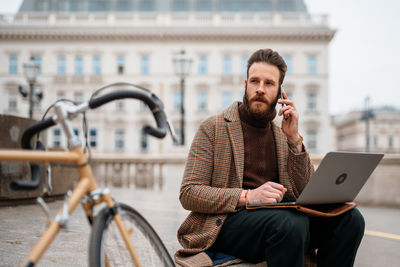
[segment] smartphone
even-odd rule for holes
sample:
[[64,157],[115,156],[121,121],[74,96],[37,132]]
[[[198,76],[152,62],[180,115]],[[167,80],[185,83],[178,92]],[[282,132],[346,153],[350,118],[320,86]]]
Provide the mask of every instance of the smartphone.
[[[280,99],[282,99],[283,101],[284,97],[283,99],[283,94],[281,94],[285,91],[284,90],[282,86],[280,89]],[[283,108],[284,107],[287,106],[283,103],[281,104]]]
[[[282,94],[284,91],[283,87],[279,88],[281,89],[280,92],[280,99],[282,99],[283,101],[284,97],[283,99],[283,94]],[[281,104],[282,108],[286,106],[287,105],[283,103]],[[285,118],[283,115],[285,121],[286,120],[289,119],[287,118],[289,117]]]

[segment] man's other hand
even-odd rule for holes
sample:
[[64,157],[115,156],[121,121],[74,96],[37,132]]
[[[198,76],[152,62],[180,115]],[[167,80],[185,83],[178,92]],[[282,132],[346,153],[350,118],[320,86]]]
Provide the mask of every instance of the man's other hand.
[[283,185],[273,182],[267,182],[255,189],[249,191],[247,197],[249,204],[275,203],[281,202],[282,199],[287,190]]

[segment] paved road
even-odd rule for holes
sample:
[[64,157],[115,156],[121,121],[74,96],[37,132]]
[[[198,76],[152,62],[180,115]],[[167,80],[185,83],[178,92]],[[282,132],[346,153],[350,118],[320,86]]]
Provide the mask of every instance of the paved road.
[[[179,246],[176,237],[176,232],[181,222],[186,216],[188,212],[181,208],[177,199],[179,183],[171,179],[166,179],[162,189],[149,190],[130,188],[131,189],[112,188],[111,190],[116,199],[135,207],[154,225],[172,255]],[[365,218],[367,231],[360,247],[355,266],[361,267],[392,266],[400,266],[400,209],[361,206],[360,209]],[[38,205],[24,205],[15,207],[0,207],[0,266],[18,266],[23,260],[45,227],[44,215]],[[59,234],[42,259],[39,266],[87,266],[87,249],[89,230],[83,211],[80,206],[71,218],[68,229],[64,230]],[[62,205],[62,201],[56,201],[48,203],[53,216]]]

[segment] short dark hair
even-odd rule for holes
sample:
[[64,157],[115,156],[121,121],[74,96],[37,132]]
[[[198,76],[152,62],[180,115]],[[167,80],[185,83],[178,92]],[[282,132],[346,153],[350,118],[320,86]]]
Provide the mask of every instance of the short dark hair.
[[260,62],[264,62],[277,67],[280,73],[279,85],[281,85],[284,79],[286,71],[287,71],[287,66],[284,60],[279,54],[279,53],[268,48],[269,49],[260,49],[253,53],[250,57],[247,64],[247,80],[249,75],[249,70],[252,64],[255,63]]

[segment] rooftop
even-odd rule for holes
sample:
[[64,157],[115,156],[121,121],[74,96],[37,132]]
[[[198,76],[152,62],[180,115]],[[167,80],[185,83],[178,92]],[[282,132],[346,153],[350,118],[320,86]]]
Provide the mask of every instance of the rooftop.
[[230,12],[288,12],[307,13],[307,9],[303,0],[110,0],[112,1],[104,0],[24,0],[18,12],[130,12],[134,11],[141,12]]

